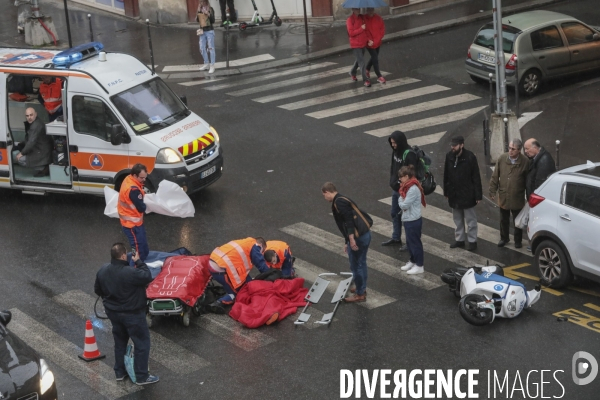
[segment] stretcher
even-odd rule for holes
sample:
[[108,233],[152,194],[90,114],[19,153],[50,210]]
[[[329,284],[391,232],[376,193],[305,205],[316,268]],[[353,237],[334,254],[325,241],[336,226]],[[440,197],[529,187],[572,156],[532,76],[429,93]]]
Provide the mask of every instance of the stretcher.
[[147,323],[150,328],[154,323],[154,318],[158,316],[179,316],[184,326],[189,326],[191,314],[199,316],[201,312],[206,290],[211,278],[209,267],[209,255],[179,255],[170,257],[165,260],[161,271],[147,288],[148,307],[147,312]]
[[[305,297],[306,304],[299,317],[294,323],[296,325],[301,325],[307,323],[312,314],[305,313],[309,305],[318,303],[330,282],[322,277],[325,276],[335,276],[335,273],[323,273],[318,276]],[[318,324],[329,325],[332,321],[340,301],[344,299],[351,284],[353,279],[352,273],[342,272],[339,275],[349,275],[349,277],[339,282],[338,286],[331,300],[331,304],[335,304],[333,311],[323,315],[321,321],[314,321]]]

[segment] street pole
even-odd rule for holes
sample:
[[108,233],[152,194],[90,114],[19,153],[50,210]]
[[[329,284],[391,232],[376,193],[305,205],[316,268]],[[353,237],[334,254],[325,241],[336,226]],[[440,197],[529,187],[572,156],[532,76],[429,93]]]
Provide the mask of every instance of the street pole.
[[[519,78],[518,71],[518,57],[515,56],[514,60],[515,62],[515,71],[516,81],[515,88],[516,114],[517,120],[520,116],[519,93],[519,81],[518,76]],[[516,38],[515,41],[516,43]]]
[[305,29],[305,33],[306,43],[307,49],[309,46],[308,25],[307,20],[306,1],[307,0],[303,0],[304,21]]
[[560,152],[559,154],[560,148],[560,140],[556,140],[555,142],[556,146],[556,170],[559,170],[559,158]]
[[94,42],[93,30],[92,25],[91,18],[91,14],[88,14],[87,17],[88,17],[90,32],[90,41],[93,42]]
[[64,0],[64,5],[66,21],[68,38],[69,46],[71,48],[73,47],[72,43],[70,27],[69,15],[68,11],[67,0]]
[[231,23],[230,20],[230,15],[229,10],[227,10],[226,17],[226,65],[226,69],[229,69],[229,32]]
[[149,21],[149,19],[146,19],[147,28],[148,32],[148,36],[150,51],[151,58],[152,74],[153,76],[155,73],[155,66],[154,61],[152,44],[151,37]]
[[497,114],[503,115],[507,115],[507,93],[506,89],[505,60],[503,48],[502,19],[501,4],[501,0],[493,0],[493,21],[495,34],[494,38],[496,58],[496,86],[497,92],[496,96],[497,100]]
[[508,152],[509,143],[508,124],[508,118],[505,117],[503,120],[504,124],[504,148],[505,152]]

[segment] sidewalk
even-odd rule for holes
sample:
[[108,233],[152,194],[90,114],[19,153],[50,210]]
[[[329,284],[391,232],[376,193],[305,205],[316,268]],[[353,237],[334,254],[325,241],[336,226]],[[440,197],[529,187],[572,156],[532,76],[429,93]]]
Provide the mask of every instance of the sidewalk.
[[[270,25],[239,31],[236,26],[229,31],[229,59],[235,60],[268,54],[273,57],[272,61],[219,70],[214,75],[226,75],[250,72],[262,69],[310,61],[330,55],[349,51],[348,39],[344,22],[309,24],[309,47],[306,46],[304,24],[284,24],[280,27]],[[73,46],[90,41],[89,24],[87,14],[91,14],[94,40],[102,42],[107,51],[130,53],[149,65],[151,61],[146,24],[141,21],[136,21],[74,3],[69,3],[70,24]],[[426,33],[480,20],[492,21],[491,1],[466,0],[441,7],[405,15],[390,15],[385,18],[386,30],[385,42]],[[201,64],[202,60],[198,48],[198,38],[195,32],[198,27],[194,24],[173,26],[151,26],[154,62],[159,72],[166,66],[185,66]],[[0,15],[0,46],[25,47],[24,36],[16,33],[17,8],[6,2]],[[41,12],[52,17],[59,35],[59,48],[68,48],[65,14],[62,1],[54,0],[41,3]],[[563,0],[503,0],[503,16],[558,2]],[[227,34],[223,28],[217,28],[215,34],[216,62],[225,61]],[[163,78],[171,79],[201,77],[205,74],[198,71],[162,74]],[[186,67],[192,71],[196,67]]]

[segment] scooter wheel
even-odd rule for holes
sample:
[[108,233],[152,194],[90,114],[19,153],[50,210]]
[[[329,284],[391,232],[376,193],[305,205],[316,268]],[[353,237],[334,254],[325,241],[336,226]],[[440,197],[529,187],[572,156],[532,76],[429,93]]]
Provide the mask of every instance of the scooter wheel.
[[491,323],[493,318],[493,311],[490,309],[480,309],[477,305],[477,303],[487,300],[484,296],[475,294],[468,294],[459,300],[459,311],[464,320],[473,325],[478,326],[483,326]]
[[282,24],[282,20],[278,17],[276,17],[274,22],[277,27],[281,26]]
[[238,25],[240,26],[238,26],[240,31],[242,31],[246,30],[247,26],[247,24],[243,22]]

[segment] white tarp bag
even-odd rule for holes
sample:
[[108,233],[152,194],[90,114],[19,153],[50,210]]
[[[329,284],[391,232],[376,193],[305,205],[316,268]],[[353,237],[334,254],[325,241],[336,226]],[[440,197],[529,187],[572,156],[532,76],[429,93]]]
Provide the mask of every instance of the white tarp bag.
[[530,207],[528,203],[526,203],[522,210],[520,212],[516,217],[514,223],[515,223],[515,227],[520,229],[524,229],[526,228],[528,224]]
[[[144,202],[146,205],[146,213],[155,213],[170,216],[184,218],[189,217],[193,217],[195,213],[195,208],[188,196],[179,185],[167,180],[162,180],[159,185],[157,192],[145,195]],[[117,205],[119,193],[105,186],[104,189],[106,204],[104,214],[113,218],[118,218]]]

